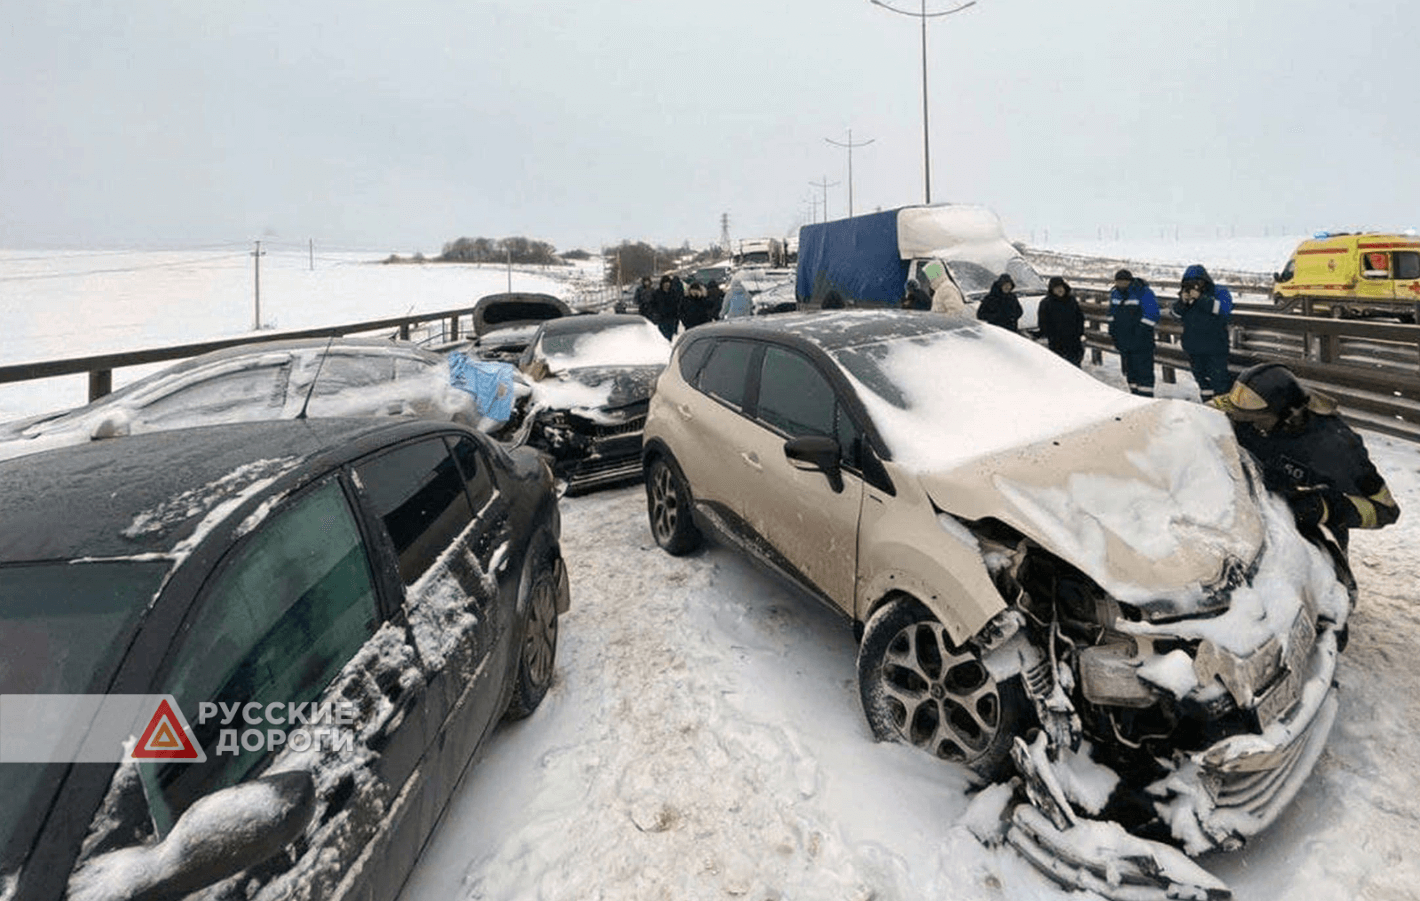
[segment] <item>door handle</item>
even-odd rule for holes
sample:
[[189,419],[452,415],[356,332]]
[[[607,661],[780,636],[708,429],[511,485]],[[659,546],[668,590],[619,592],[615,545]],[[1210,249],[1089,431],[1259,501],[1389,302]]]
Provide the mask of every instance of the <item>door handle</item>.
[[694,418],[691,408],[687,404],[681,403],[676,405],[676,409],[683,419],[689,420]]
[[762,471],[763,467],[759,460],[758,456],[753,452],[742,452],[740,455],[746,464],[758,471]]

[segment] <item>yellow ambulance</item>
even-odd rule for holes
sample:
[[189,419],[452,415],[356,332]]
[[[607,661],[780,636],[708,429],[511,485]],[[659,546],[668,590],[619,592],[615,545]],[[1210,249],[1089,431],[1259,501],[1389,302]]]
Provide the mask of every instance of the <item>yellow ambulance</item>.
[[1301,313],[1308,305],[1312,313],[1342,318],[1382,316],[1414,322],[1420,295],[1420,237],[1412,234],[1352,233],[1320,233],[1298,246],[1282,271],[1274,275],[1273,299],[1279,307]]

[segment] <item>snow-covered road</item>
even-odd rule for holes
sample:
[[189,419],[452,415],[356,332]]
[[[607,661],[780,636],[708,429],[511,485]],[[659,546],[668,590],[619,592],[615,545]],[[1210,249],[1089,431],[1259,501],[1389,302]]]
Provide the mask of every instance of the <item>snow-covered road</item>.
[[[846,622],[723,547],[713,547],[686,558],[671,558],[656,548],[647,528],[642,489],[631,487],[563,501],[565,553],[571,568],[573,608],[564,619],[556,682],[543,707],[528,721],[499,731],[468,776],[405,893],[407,901],[462,899],[776,899],[1067,898],[1007,850],[985,850],[961,823],[969,802],[962,771],[901,746],[874,743],[861,713],[854,681],[855,644]],[[1420,452],[1406,443],[1368,435],[1369,446],[1407,513],[1390,530],[1352,535],[1362,595],[1339,677],[1344,705],[1326,752],[1300,797],[1272,829],[1244,851],[1203,860],[1242,899],[1396,899],[1420,897],[1420,776],[1420,668],[1413,659],[1420,642],[1420,580],[1411,564],[1420,502]]]

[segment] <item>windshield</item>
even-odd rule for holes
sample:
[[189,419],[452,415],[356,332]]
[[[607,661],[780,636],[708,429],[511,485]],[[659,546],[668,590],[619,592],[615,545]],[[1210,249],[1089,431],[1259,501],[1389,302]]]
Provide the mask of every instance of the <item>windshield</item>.
[[668,361],[671,345],[653,324],[643,320],[638,322],[620,323],[587,331],[545,333],[538,347],[538,356],[545,360],[550,370],[557,373],[572,368],[613,366],[662,365]]
[[[0,567],[0,690],[0,694],[77,694],[104,693],[142,618],[172,563],[165,561],[51,562]],[[38,764],[5,764],[5,777],[0,780],[0,872],[13,872],[21,863],[31,844],[30,831],[38,827],[43,810],[32,811],[32,805],[56,785],[54,768]]]
[[[977,301],[988,292],[996,279],[1002,272],[995,271],[977,262],[968,260],[947,260],[946,264],[952,276],[967,298]],[[1015,284],[1016,294],[1044,293],[1047,287],[1046,282],[1023,257],[1016,256],[1007,261],[1004,272],[1010,275]]]
[[[972,324],[923,335],[893,338],[836,349],[831,354],[860,389],[858,394],[894,459],[917,471],[941,471],[969,459],[1028,444],[1065,432],[1137,405],[1140,401],[1090,376],[1038,346],[1000,329]],[[1002,417],[1002,409],[1010,409],[1010,417]]]

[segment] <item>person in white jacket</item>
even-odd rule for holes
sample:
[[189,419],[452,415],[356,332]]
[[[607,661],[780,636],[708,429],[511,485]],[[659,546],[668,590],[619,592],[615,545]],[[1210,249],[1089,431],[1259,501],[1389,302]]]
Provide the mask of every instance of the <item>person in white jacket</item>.
[[933,261],[922,267],[922,276],[929,283],[932,293],[932,311],[952,315],[965,314],[967,310],[963,294],[940,261]]

